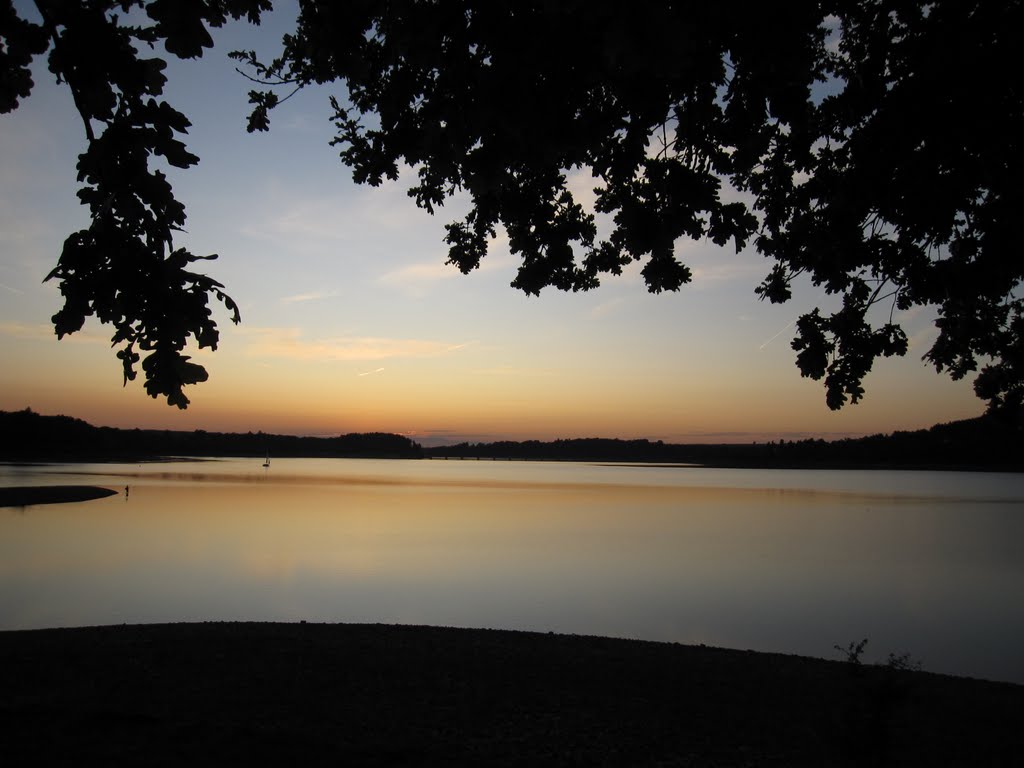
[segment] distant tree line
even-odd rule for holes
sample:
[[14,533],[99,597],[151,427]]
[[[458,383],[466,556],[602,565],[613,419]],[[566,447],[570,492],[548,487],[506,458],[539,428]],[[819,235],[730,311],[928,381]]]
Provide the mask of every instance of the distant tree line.
[[498,459],[666,463],[745,467],[885,467],[924,468],[928,467],[1019,470],[1024,469],[1020,427],[1010,422],[987,415],[978,418],[937,425],[927,429],[828,441],[821,439],[744,444],[673,444],[660,441],[591,438],[542,441],[472,443],[426,448],[422,451],[426,457],[438,459]]
[[307,437],[267,434],[260,432],[234,433],[133,429],[129,430],[94,426],[82,420],[66,416],[43,416],[27,409],[17,412],[0,412],[0,458],[11,460],[109,460],[181,456],[292,457],[420,458],[422,450],[418,444],[403,436],[384,433],[348,434],[331,437]]
[[27,409],[16,412],[0,412],[0,460],[17,461],[50,460],[129,460],[175,456],[252,457],[395,458],[531,460],[705,465],[726,467],[897,468],[942,468],[1024,470],[1020,425],[991,415],[933,426],[929,429],[830,441],[816,439],[740,444],[674,444],[661,441],[594,438],[469,443],[425,448],[407,437],[385,433],[346,434],[333,437],[306,437],[257,433],[123,429],[95,426],[69,416],[44,416]]

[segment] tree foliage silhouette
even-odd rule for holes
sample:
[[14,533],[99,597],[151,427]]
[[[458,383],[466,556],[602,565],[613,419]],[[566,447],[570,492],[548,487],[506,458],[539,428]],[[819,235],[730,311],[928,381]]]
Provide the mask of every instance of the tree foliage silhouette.
[[[756,248],[774,262],[756,294],[773,302],[787,301],[799,275],[843,300],[837,312],[812,311],[800,317],[793,345],[801,374],[824,380],[827,404],[834,409],[862,398],[864,378],[878,357],[905,354],[909,343],[895,312],[936,306],[938,336],[924,358],[956,379],[979,370],[974,390],[994,408],[1024,405],[1024,306],[1016,293],[1023,277],[1017,242],[1024,106],[1017,56],[1024,42],[1024,15],[1019,1],[799,0],[782,4],[635,2],[631,4],[468,0],[302,0],[296,28],[273,61],[251,51],[232,53],[264,87],[252,91],[249,130],[266,130],[284,90],[337,82],[345,92],[332,100],[340,157],[360,184],[395,180],[403,163],[415,168],[419,178],[408,194],[431,213],[458,191],[467,190],[473,205],[465,218],[447,225],[448,261],[467,273],[478,266],[499,226],[507,230],[511,250],[523,260],[512,286],[534,295],[543,289],[586,290],[638,260],[650,291],[678,290],[692,275],[675,251],[681,237]],[[94,225],[70,238],[56,270],[67,303],[54,319],[58,334],[74,331],[89,313],[116,325],[127,379],[143,348],[148,390],[184,406],[181,386],[206,374],[181,358],[182,341],[191,332],[202,346],[217,344],[205,299],[211,294],[233,307],[217,283],[183,269],[195,257],[171,249],[170,233],[185,217],[162,177],[144,171],[145,155],[157,153],[182,166],[196,161],[173,136],[188,127],[183,115],[142,98],[159,94],[161,62],[131,53],[131,44],[161,42],[173,55],[196,56],[211,43],[205,28],[245,14],[255,21],[270,3],[254,1],[136,2],[86,4],[43,2],[42,30],[5,13],[2,108],[11,110],[30,88],[26,61],[51,45],[50,69],[71,86],[87,124],[106,124],[81,161],[82,199],[92,207]],[[572,195],[567,175],[580,168],[597,178],[596,211],[586,211]],[[152,25],[127,28],[113,12],[144,7]],[[99,62],[80,60],[104,34],[109,37]],[[600,238],[597,215],[610,220],[610,234]],[[124,293],[137,284],[147,288],[130,301]],[[177,323],[164,324],[170,306]]]
[[[169,54],[185,58],[197,57],[213,44],[207,26],[222,26],[229,17],[258,21],[261,12],[270,8],[269,0],[127,0],[120,2],[41,0],[35,3],[40,19],[37,23],[19,16],[11,0],[1,0],[0,5],[0,112],[12,111],[32,91],[31,59],[48,51],[48,70],[70,89],[88,142],[78,161],[79,199],[90,208],[91,225],[67,237],[57,265],[46,278],[58,280],[65,304],[52,318],[58,338],[79,331],[89,315],[114,326],[112,343],[123,366],[125,383],[135,379],[140,359],[147,392],[183,409],[189,402],[182,387],[208,379],[206,370],[183,352],[190,336],[199,347],[217,348],[219,335],[208,304],[212,298],[222,302],[237,324],[239,310],[218,281],[188,268],[196,261],[214,259],[217,255],[199,256],[173,244],[186,219],[184,205],[176,199],[164,173],[151,167],[151,158],[158,155],[173,167],[187,168],[199,162],[179,138],[191,124],[185,116],[159,98],[166,82],[163,58],[142,56],[139,50],[161,43]],[[125,16],[144,8],[144,19]]]

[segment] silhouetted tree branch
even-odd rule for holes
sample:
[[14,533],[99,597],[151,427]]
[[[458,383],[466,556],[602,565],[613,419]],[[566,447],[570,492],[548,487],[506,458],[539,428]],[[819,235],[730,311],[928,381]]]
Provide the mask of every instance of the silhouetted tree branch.
[[[862,382],[878,356],[904,355],[909,341],[892,313],[918,306],[937,306],[939,336],[924,358],[957,379],[982,367],[975,390],[994,407],[1022,405],[1021,302],[1014,293],[1022,278],[1014,213],[1020,206],[1022,95],[1016,59],[1024,27],[1020,2],[897,2],[893,0],[740,4],[642,3],[595,8],[589,3],[377,2],[330,3],[308,0],[274,70],[287,81],[307,84],[337,81],[347,86],[348,103],[333,100],[338,145],[357,182],[375,184],[396,177],[401,163],[416,167],[420,181],[409,193],[430,212],[457,190],[468,190],[474,206],[463,220],[448,224],[449,261],[466,273],[478,266],[497,227],[504,227],[522,264],[512,285],[532,295],[547,287],[583,291],[639,260],[650,291],[677,290],[692,277],[674,250],[681,237],[743,247],[750,242],[776,263],[756,293],[773,302],[787,301],[797,274],[843,300],[831,315],[815,309],[800,318],[793,344],[802,374],[825,381],[827,404],[836,409],[863,396]],[[596,212],[613,218],[611,235],[599,241],[593,212],[583,211],[568,186],[567,172],[587,168],[598,180]],[[888,323],[868,316],[886,284],[892,288]],[[267,111],[261,110],[257,127],[267,128]]]
[[[447,225],[448,260],[465,273],[477,268],[499,226],[522,263],[512,286],[533,295],[545,288],[588,290],[638,260],[649,291],[679,290],[692,276],[675,251],[681,238],[755,248],[774,262],[756,295],[773,302],[788,301],[797,275],[841,299],[839,310],[803,314],[793,344],[801,374],[824,380],[827,402],[834,410],[863,397],[863,380],[879,356],[905,355],[909,342],[893,313],[923,306],[938,308],[937,338],[924,359],[956,380],[979,370],[974,390],[994,408],[1024,406],[1024,305],[1016,293],[1024,275],[1017,245],[1024,106],[1017,56],[1024,47],[1024,14],[1020,0],[796,0],[782,4],[637,2],[626,4],[495,2],[491,0],[301,0],[297,29],[283,37],[283,53],[265,65],[253,50],[231,54],[267,88],[250,92],[249,131],[269,129],[269,113],[284,101],[273,88],[338,83],[344,95],[331,99],[340,157],[358,183],[381,184],[409,164],[419,176],[409,195],[431,213],[458,191],[468,191],[473,206],[464,218]],[[54,30],[50,70],[76,87],[85,124],[104,126],[80,160],[81,198],[92,209],[93,227],[70,238],[56,270],[67,303],[54,319],[59,336],[76,330],[89,313],[114,324],[127,379],[134,377],[135,348],[148,352],[147,389],[183,407],[182,385],[206,377],[180,353],[187,336],[214,347],[217,333],[205,303],[211,294],[237,312],[216,282],[183,269],[197,257],[173,248],[170,233],[184,222],[184,210],[145,159],[155,152],[181,168],[197,161],[174,136],[189,127],[183,115],[153,99],[163,89],[162,60],[139,58],[134,45],[162,43],[173,56],[197,56],[212,43],[206,28],[245,15],[255,22],[270,3],[256,0],[144,0],[80,3],[39,2]],[[0,109],[12,110],[31,90],[28,62],[48,48],[45,29],[19,18],[9,0],[0,6]],[[598,180],[595,211],[584,210],[569,188],[568,173],[584,168]],[[151,25],[127,27],[115,12],[143,8]],[[130,302],[124,294],[143,285],[153,300]],[[891,298],[888,317],[879,322],[871,307]],[[598,238],[597,215],[611,219],[610,235]]]
[[[150,159],[157,155],[173,167],[188,168],[199,161],[177,137],[188,132],[189,119],[158,97],[163,93],[165,61],[156,57],[142,58],[138,48],[162,43],[170,54],[191,59],[213,44],[206,26],[221,26],[228,16],[256,21],[271,4],[263,0],[228,0],[85,2],[37,0],[40,24],[20,18],[9,0],[0,5],[0,33],[3,56],[0,60],[0,111],[8,112],[31,93],[31,58],[49,49],[49,71],[69,87],[83,121],[87,146],[78,161],[79,199],[90,208],[91,226],[68,236],[57,264],[45,279],[58,279],[65,305],[52,317],[58,339],[81,329],[88,315],[114,326],[112,343],[123,366],[125,383],[136,378],[136,365],[141,362],[147,392],[183,409],[189,402],[182,387],[206,380],[207,372],[182,352],[190,338],[200,347],[216,348],[219,335],[208,304],[212,297],[225,305],[234,323],[239,321],[238,307],[215,279],[187,269],[192,263],[217,256],[197,256],[174,244],[173,234],[185,225],[185,211],[162,172],[151,167]],[[121,15],[142,8],[149,25],[132,25]]]

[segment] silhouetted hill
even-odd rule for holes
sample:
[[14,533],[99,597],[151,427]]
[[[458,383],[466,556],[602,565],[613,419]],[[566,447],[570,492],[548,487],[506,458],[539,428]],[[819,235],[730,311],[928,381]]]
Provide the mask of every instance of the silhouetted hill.
[[273,457],[417,458],[421,456],[421,446],[404,436],[384,433],[348,434],[327,438],[305,437],[256,433],[225,433],[204,431],[132,430],[93,426],[82,420],[64,416],[44,416],[27,409],[19,412],[0,412],[0,459],[22,461],[47,460],[97,460],[151,458],[164,456],[263,456],[268,453]]

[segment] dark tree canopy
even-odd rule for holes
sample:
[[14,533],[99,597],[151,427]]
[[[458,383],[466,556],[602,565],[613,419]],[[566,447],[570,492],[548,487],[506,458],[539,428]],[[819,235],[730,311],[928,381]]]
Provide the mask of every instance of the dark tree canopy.
[[[800,274],[843,301],[831,315],[816,309],[800,318],[793,345],[802,375],[824,380],[829,407],[860,400],[863,380],[878,356],[903,355],[908,343],[895,312],[925,305],[937,307],[939,335],[925,359],[956,379],[978,370],[975,391],[994,408],[1024,405],[1024,305],[1017,294],[1024,272],[1015,237],[1021,194],[1024,99],[1016,56],[1024,47],[1024,16],[1020,1],[800,0],[774,4],[667,2],[610,3],[471,0],[301,0],[298,24],[273,61],[254,51],[232,53],[263,86],[251,92],[250,131],[268,129],[270,113],[294,88],[335,83],[335,145],[359,184],[395,180],[403,163],[417,169],[414,203],[434,213],[456,191],[468,191],[473,206],[465,219],[447,224],[448,261],[467,273],[478,266],[499,226],[522,262],[512,286],[534,295],[546,287],[583,291],[638,260],[650,291],[678,290],[692,275],[675,253],[680,237],[756,249],[773,262],[756,294],[773,302],[787,301]],[[207,305],[211,295],[238,312],[216,281],[185,269],[197,257],[171,245],[185,215],[162,175],[147,166],[153,153],[182,168],[197,161],[178,139],[189,121],[158,98],[163,84],[163,62],[138,50],[159,43],[173,56],[197,56],[212,43],[206,28],[243,15],[255,22],[271,3],[260,0],[136,0],[121,2],[38,2],[43,25],[23,21],[4,0],[0,2],[0,110],[10,111],[30,92],[29,61],[49,49],[51,71],[72,89],[90,143],[79,164],[80,196],[92,211],[93,226],[70,237],[52,277],[60,280],[66,304],[53,318],[58,335],[74,332],[91,313],[114,326],[127,381],[142,350],[147,391],[184,407],[183,385],[205,379],[206,372],[181,353],[190,334],[202,346],[216,346],[217,332]],[[587,168],[598,181],[596,211],[587,211],[572,197],[566,174]],[[130,27],[117,13],[142,8],[150,24]],[[600,238],[595,213],[611,220],[610,235]]]
[[[206,26],[222,26],[229,17],[258,21],[261,11],[271,8],[268,0],[127,0],[121,2],[41,0],[35,3],[41,24],[19,18],[11,0],[0,0],[0,111],[9,112],[30,95],[33,83],[29,67],[34,56],[48,52],[48,70],[70,89],[89,144],[78,161],[79,198],[91,213],[91,226],[67,237],[57,265],[46,279],[58,279],[65,304],[52,318],[58,339],[81,329],[88,315],[115,327],[112,343],[123,366],[125,382],[135,379],[140,358],[147,392],[183,409],[189,402],[182,387],[206,380],[207,372],[182,352],[190,335],[200,347],[216,348],[219,334],[208,305],[212,297],[222,302],[238,323],[238,308],[216,280],[188,269],[193,262],[217,256],[198,256],[174,245],[174,233],[183,227],[186,217],[184,205],[176,199],[164,173],[151,167],[150,158],[157,154],[173,167],[187,168],[199,161],[178,137],[190,127],[188,118],[160,99],[165,82],[165,60],[141,53],[160,42],[171,55],[195,58],[213,44]],[[124,15],[142,8],[149,23],[144,26]]]

